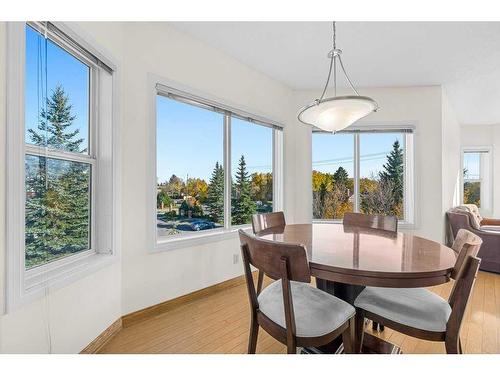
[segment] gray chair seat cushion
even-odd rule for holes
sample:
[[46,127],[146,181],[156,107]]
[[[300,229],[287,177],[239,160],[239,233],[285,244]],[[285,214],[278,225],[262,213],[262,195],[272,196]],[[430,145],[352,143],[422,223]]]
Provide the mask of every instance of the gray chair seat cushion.
[[[329,333],[335,330],[352,317],[355,313],[354,307],[342,300],[333,296],[306,283],[291,281],[292,300],[295,318],[296,332],[296,336],[301,337],[318,337]],[[286,329],[284,305],[281,280],[274,282],[264,289],[258,297],[259,310],[271,320]]]
[[435,294],[423,288],[394,288],[366,287],[359,295],[355,301],[355,306],[401,324],[423,330],[438,332],[445,332],[447,322],[451,313],[451,308],[447,301]]

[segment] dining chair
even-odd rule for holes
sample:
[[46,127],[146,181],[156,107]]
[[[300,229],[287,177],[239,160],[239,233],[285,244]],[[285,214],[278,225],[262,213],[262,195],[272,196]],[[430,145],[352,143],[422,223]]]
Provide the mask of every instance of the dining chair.
[[[372,229],[377,229],[395,233],[397,232],[398,220],[396,216],[389,216],[377,214],[349,213],[345,213],[343,219],[343,224],[347,226],[354,226]],[[372,321],[372,329],[375,331],[384,331],[384,326],[378,322]]]
[[[287,346],[287,354],[297,353],[297,347],[316,347],[325,345],[341,335],[346,353],[354,353],[354,317],[355,311],[354,307],[342,300],[310,285],[311,277],[306,251],[303,245],[280,243],[258,238],[239,229],[239,234],[247,288],[251,310],[251,322],[248,349],[249,354],[255,353],[259,327],[261,327],[274,338]],[[255,267],[276,280],[264,289],[257,296],[250,266]]]
[[256,214],[252,215],[252,227],[255,234],[266,230],[281,229],[286,225],[284,214],[281,210],[280,212],[275,212],[260,214]]
[[372,214],[354,213],[345,213],[343,219],[343,224],[349,226],[356,226],[365,228],[378,229],[393,232],[397,232],[398,220],[396,216]]
[[[259,234],[265,231],[270,232],[283,230],[286,224],[284,213],[281,211],[275,212],[260,214],[256,214],[252,215],[252,228],[254,234]],[[258,272],[257,295],[259,295],[262,289],[264,273],[260,271]]]
[[354,302],[356,309],[356,323],[358,328],[357,351],[361,349],[364,335],[362,327],[365,318],[371,319],[404,334],[421,339],[433,341],[445,341],[446,353],[453,354],[463,353],[459,335],[463,318],[479,268],[481,260],[476,257],[482,242],[480,238],[469,231],[461,230],[458,235],[461,239],[462,247],[458,253],[457,260],[451,274],[455,281],[448,301],[424,288],[394,288],[368,287],[363,290]]

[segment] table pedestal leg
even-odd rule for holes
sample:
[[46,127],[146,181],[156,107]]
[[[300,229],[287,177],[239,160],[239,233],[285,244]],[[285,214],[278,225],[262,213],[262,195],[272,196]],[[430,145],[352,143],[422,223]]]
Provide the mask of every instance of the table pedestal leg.
[[[341,283],[316,278],[316,284],[318,288],[343,300],[353,305],[355,300],[365,287],[361,286]],[[400,349],[392,344],[370,334],[365,333],[364,336],[362,352],[365,353],[383,353],[387,354],[400,353]],[[326,353],[336,353],[341,345],[343,339],[339,337],[327,345],[319,348],[319,351]],[[364,324],[358,324],[356,328],[356,333],[355,344],[357,348],[359,344],[358,341],[361,334],[360,329],[364,329]]]

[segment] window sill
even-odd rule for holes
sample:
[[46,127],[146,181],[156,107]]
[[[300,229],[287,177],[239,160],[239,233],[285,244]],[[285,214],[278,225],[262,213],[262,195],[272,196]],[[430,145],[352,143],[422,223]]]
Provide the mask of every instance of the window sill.
[[[416,224],[405,221],[398,221],[398,229],[411,230],[416,229]],[[338,224],[336,225],[342,224],[342,220],[337,220],[317,219],[313,219],[312,223],[315,224]]]
[[185,235],[181,235],[177,237],[166,239],[164,238],[157,241],[153,252],[161,252],[184,248],[197,246],[209,243],[219,242],[225,240],[238,238],[238,230],[242,229],[246,231],[250,229],[252,225],[248,224],[248,225],[235,226],[230,229],[211,230],[204,233],[198,233]]
[[80,254],[29,270],[24,273],[24,279],[22,283],[23,289],[20,296],[15,300],[11,300],[9,304],[9,310],[12,310],[34,301],[55,290],[65,287],[78,280],[82,279],[103,268],[112,264],[119,259],[116,255],[94,253],[93,251],[89,251],[84,254]]

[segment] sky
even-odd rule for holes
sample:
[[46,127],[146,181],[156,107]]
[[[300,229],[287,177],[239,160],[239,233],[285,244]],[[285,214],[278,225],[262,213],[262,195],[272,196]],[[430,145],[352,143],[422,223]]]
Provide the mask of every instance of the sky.
[[26,142],[31,143],[27,129],[37,129],[40,110],[45,103],[45,98],[50,96],[52,91],[58,84],[62,85],[72,106],[72,113],[77,116],[68,131],[80,129],[78,137],[84,139],[81,145],[81,150],[88,149],[89,93],[89,78],[90,70],[88,66],[71,55],[49,40],[46,40],[43,36],[27,25],[26,30],[26,71],[25,110]]
[[[313,169],[319,171],[326,173],[333,173],[341,166],[348,172],[349,177],[353,177],[354,140],[354,134],[321,134],[315,133],[312,138],[312,151]],[[382,170],[384,165],[387,161],[387,155],[391,152],[393,144],[397,139],[402,149],[403,147],[403,135],[399,133],[381,133],[377,134],[360,134],[360,178],[378,176],[378,172]]]
[[480,169],[481,153],[475,152],[465,152],[463,158],[464,163],[463,167],[466,171],[465,178],[474,180],[476,179],[480,179],[481,175]]
[[[223,163],[223,115],[164,97],[157,96],[157,177],[159,182],[164,182],[174,174],[185,180],[189,177],[205,179],[208,183],[216,162]],[[80,129],[79,137],[84,138],[81,149],[88,148],[89,79],[90,71],[89,67],[31,28],[26,25],[26,129],[36,129],[38,122],[38,115],[46,98],[58,84],[62,85],[72,104],[72,113],[77,116],[70,130]],[[232,174],[235,175],[240,156],[245,155],[248,173],[272,171],[272,129],[235,118],[233,118],[231,128],[232,140]],[[313,169],[325,172],[334,173],[340,165],[353,177],[353,134],[333,135],[313,134]],[[397,138],[403,146],[403,135],[394,133],[360,135],[361,169],[361,177],[370,177],[378,174],[386,160],[386,155],[392,150],[392,145]],[[472,156],[464,158],[471,172],[475,169]],[[30,143],[29,135],[26,131],[26,142]]]
[[[223,131],[224,115],[157,95],[157,176],[159,183],[167,180],[174,174],[183,179],[192,178],[201,178],[208,182],[216,163],[223,164]],[[231,133],[231,144],[232,174],[235,175],[239,158],[244,155],[249,173],[272,171],[272,129],[244,121],[236,118],[232,118]]]

